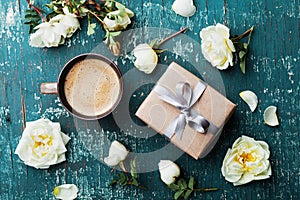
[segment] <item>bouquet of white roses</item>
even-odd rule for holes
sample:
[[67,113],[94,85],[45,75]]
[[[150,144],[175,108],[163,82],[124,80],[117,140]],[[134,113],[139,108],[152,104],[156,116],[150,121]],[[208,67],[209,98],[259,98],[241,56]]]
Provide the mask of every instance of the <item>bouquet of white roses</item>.
[[114,55],[118,55],[119,53],[120,44],[113,39],[122,33],[120,32],[125,29],[131,22],[130,18],[134,16],[133,12],[120,3],[113,0],[107,0],[99,4],[92,0],[82,0],[78,1],[74,0],[50,0],[50,3],[46,4],[47,10],[51,10],[48,13],[35,5],[31,1],[27,0],[29,8],[26,12],[25,19],[28,20],[24,23],[30,25],[30,39],[29,44],[34,47],[56,47],[65,42],[65,39],[70,37],[80,28],[80,24],[78,18],[88,17],[88,27],[87,34],[92,36],[95,32],[96,23],[92,23],[92,18],[95,18],[102,26],[106,32],[105,39],[105,43],[107,44]]

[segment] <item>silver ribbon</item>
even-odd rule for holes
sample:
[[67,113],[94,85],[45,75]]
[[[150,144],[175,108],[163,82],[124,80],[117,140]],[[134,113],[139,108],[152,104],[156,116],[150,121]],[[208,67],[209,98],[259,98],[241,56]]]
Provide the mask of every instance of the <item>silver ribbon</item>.
[[192,91],[190,84],[186,82],[180,82],[176,84],[176,94],[175,94],[163,86],[159,85],[155,86],[154,90],[158,95],[160,99],[175,107],[180,110],[180,114],[174,119],[172,121],[166,129],[163,134],[170,138],[176,133],[181,140],[186,124],[187,124],[193,129],[201,133],[206,133],[210,126],[210,122],[200,115],[197,111],[192,108],[201,96],[206,89],[206,85],[199,81]]

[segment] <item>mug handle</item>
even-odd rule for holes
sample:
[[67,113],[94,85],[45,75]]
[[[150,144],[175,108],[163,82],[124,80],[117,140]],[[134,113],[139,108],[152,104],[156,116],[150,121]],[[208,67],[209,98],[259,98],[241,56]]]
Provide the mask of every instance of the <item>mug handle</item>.
[[42,83],[40,87],[40,90],[42,94],[58,94],[57,85],[57,83]]

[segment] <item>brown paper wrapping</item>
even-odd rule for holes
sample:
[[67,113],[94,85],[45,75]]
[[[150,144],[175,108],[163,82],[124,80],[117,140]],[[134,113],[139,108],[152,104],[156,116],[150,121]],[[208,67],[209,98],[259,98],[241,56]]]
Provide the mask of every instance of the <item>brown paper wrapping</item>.
[[[222,128],[233,112],[236,106],[225,97],[214,89],[208,85],[203,94],[196,103],[193,108],[199,112],[204,117],[216,126],[220,128],[218,132],[213,134],[209,132],[205,134],[200,133],[192,129],[187,125],[185,129],[181,140],[176,134],[170,139],[172,143],[191,156],[196,159],[206,156],[216,143],[220,135]],[[180,111],[176,108],[161,100],[155,92],[151,91],[147,98],[144,101],[136,112],[136,116],[138,117],[161,135],[173,119],[178,116]],[[177,82],[189,82],[189,83],[193,89],[197,83],[200,79],[174,62],[173,61],[157,83],[166,87],[174,92]]]

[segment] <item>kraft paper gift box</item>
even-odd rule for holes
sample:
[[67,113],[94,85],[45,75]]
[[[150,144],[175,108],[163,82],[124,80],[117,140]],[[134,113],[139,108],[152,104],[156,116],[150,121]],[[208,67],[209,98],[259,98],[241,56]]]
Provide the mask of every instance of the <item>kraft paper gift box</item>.
[[[171,136],[170,141],[179,148],[191,156],[196,159],[204,157],[209,153],[216,143],[222,131],[224,125],[230,117],[237,106],[230,101],[216,90],[182,67],[174,62],[173,61],[157,83],[157,84],[163,86],[175,94],[176,84],[180,82],[188,82],[193,90],[199,81],[207,86],[206,87],[202,95],[196,102],[192,108],[198,112],[202,116],[211,124],[206,133],[201,133],[191,128],[188,124],[184,127],[184,131],[181,136],[175,134]],[[140,106],[135,115],[163,136],[165,131],[172,121],[180,114],[180,110],[162,100],[156,92],[153,89]]]

